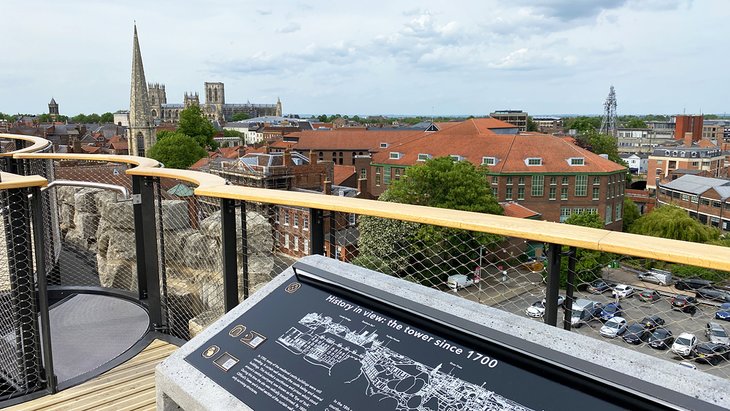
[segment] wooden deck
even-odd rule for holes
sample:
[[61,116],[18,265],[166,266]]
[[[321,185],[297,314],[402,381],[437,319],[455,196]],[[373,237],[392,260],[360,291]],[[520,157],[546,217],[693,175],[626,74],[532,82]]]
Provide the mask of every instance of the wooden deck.
[[154,370],[157,364],[166,358],[179,347],[159,340],[155,340],[135,357],[115,368],[85,383],[62,391],[56,394],[43,397],[8,408],[5,410],[21,410],[25,411],[40,410],[154,410],[156,406],[156,396],[154,376]]

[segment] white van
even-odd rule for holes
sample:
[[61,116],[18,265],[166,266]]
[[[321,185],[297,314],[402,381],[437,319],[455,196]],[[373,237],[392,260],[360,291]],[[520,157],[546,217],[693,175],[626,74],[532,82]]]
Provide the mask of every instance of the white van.
[[657,269],[652,269],[644,273],[640,273],[638,276],[639,279],[643,281],[658,284],[664,286],[671,284],[672,280],[671,272],[663,270]]
[[447,282],[449,289],[456,290],[470,286],[476,283],[474,280],[462,274],[454,275],[448,277]]
[[602,304],[597,302],[585,299],[578,299],[572,303],[571,324],[573,326],[580,327],[581,325],[599,317],[602,309]]

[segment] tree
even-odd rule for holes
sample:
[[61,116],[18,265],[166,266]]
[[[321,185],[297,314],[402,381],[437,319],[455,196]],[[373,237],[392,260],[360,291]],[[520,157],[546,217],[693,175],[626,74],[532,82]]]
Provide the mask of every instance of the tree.
[[647,128],[647,126],[646,122],[638,118],[631,118],[626,124],[627,129],[628,128]]
[[86,114],[81,113],[77,115],[70,118],[71,122],[76,123],[88,123]]
[[[576,265],[575,270],[577,278],[577,283],[588,283],[596,279],[601,277],[602,270],[614,257],[614,255],[607,253],[594,250],[582,249],[576,250]],[[564,222],[567,224],[602,229],[605,227],[601,217],[596,213],[589,213],[586,212],[573,214]],[[561,273],[560,284],[563,288],[567,284],[568,258],[561,258]],[[564,247],[564,251],[568,251],[568,247]]]
[[207,150],[215,150],[219,145],[213,140],[216,130],[208,119],[203,116],[199,106],[195,105],[191,106],[181,111],[179,123],[177,131],[189,136],[196,140],[201,147]]
[[701,243],[718,240],[720,236],[719,230],[715,228],[707,226],[701,223],[688,215],[686,211],[674,205],[667,205],[655,209],[651,212],[640,217],[631,226],[631,232],[637,234]]
[[[359,254],[354,263],[392,275],[407,277],[428,284],[441,283],[451,274],[469,274],[474,267],[469,265],[478,258],[480,248],[496,248],[502,237],[489,234],[471,232],[408,222],[363,216],[360,220]],[[487,183],[486,169],[477,168],[467,161],[457,162],[448,157],[427,160],[424,164],[410,167],[402,178],[393,182],[389,188],[378,200],[385,201],[494,214],[503,214]]]
[[528,116],[527,119],[527,124],[526,131],[531,132],[537,132],[538,130],[538,126],[536,122],[534,122],[531,116]]
[[635,203],[628,197],[624,197],[623,207],[622,226],[622,230],[625,232],[630,232],[631,227],[636,220],[641,217],[639,210]]
[[235,122],[238,121],[242,121],[250,118],[250,116],[248,113],[238,112],[240,113],[235,113],[231,118],[231,120]]
[[100,117],[100,122],[103,123],[113,123],[114,121],[114,117],[113,113],[109,112],[105,112],[107,113],[103,113]]
[[583,134],[591,131],[595,131],[599,129],[601,124],[601,117],[592,117],[580,116],[575,118],[569,119],[565,122],[565,129],[569,130],[574,128],[579,134]]
[[223,132],[224,136],[227,137],[242,137],[243,135],[240,131],[228,129],[224,129]]
[[207,155],[206,150],[201,147],[196,140],[180,132],[168,134],[158,140],[156,144],[151,147],[148,153],[148,156],[162,162],[166,167],[171,168],[186,169],[194,163]]

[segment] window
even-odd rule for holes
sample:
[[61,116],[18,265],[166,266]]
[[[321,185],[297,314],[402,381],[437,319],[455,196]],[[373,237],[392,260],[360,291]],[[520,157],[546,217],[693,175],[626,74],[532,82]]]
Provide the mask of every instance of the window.
[[454,161],[459,162],[457,161],[462,161],[463,159],[463,157],[459,155],[450,155],[450,156]]
[[395,180],[399,180],[401,176],[402,170],[401,168],[394,168],[394,178]]
[[615,220],[618,221],[622,219],[622,205],[621,203],[617,203],[615,207]]
[[569,158],[569,165],[574,166],[581,166],[585,165],[585,159],[582,157],[572,157],[574,158]]
[[507,176],[506,180],[506,184],[508,185],[512,185],[513,183],[513,181],[512,176]]
[[576,178],[575,192],[575,196],[586,196],[587,194],[587,184],[588,176],[584,175],[577,175]]
[[556,187],[550,187],[549,190],[549,199],[551,200],[555,200],[556,198]]
[[567,176],[563,176],[562,179],[562,185],[568,185],[568,178]]
[[303,225],[303,230],[308,230],[309,228],[309,216],[305,214],[304,216],[303,214],[303,222],[302,227]]
[[392,160],[399,160],[401,157],[401,153],[397,152],[390,152],[390,154],[389,158]]
[[289,215],[288,211],[285,211],[284,216],[284,225],[287,226],[289,225]]
[[289,248],[289,234],[285,234],[284,239],[284,248]]
[[507,187],[506,190],[505,200],[512,200],[513,188],[511,187]]
[[279,224],[280,220],[280,212],[278,209],[277,212],[275,214],[275,223],[278,224]]
[[388,143],[382,142],[380,144],[380,148],[386,148],[388,147]]
[[298,251],[299,249],[299,238],[298,236],[294,236],[294,251]]
[[721,203],[718,201],[712,201],[712,206],[716,208],[720,208],[721,207]]
[[367,172],[366,168],[362,168],[360,171],[360,177],[361,179],[365,179],[367,176]]
[[567,187],[563,187],[562,189],[561,187],[561,200],[567,200],[568,198],[568,189]]
[[600,177],[598,176],[594,176],[593,181],[593,185],[600,185]]
[[595,187],[593,189],[593,194],[592,198],[593,200],[597,200],[599,199],[600,189],[601,188]]
[[299,216],[297,215],[295,215],[293,219],[293,226],[294,228],[298,228],[299,226]]
[[612,209],[611,205],[607,205],[606,208],[605,220],[605,224],[609,224],[612,223]]
[[531,183],[531,195],[534,197],[539,197],[543,196],[544,192],[544,176],[540,175],[533,175]]
[[492,184],[498,184],[498,176],[492,176]]
[[524,185],[525,183],[525,178],[524,176],[520,176],[518,179],[518,184],[520,185]]
[[518,187],[518,200],[524,200],[525,187]]
[[571,213],[571,209],[567,207],[561,207],[560,214],[560,221],[561,223],[564,222],[570,217]]
[[381,184],[381,179],[382,167],[376,167],[375,185],[378,186],[382,185]]
[[555,176],[551,176],[550,179],[550,185],[556,185],[557,178]]
[[349,213],[348,216],[348,223],[350,226],[354,226],[356,223],[356,214],[352,213]]
[[494,157],[483,157],[482,160],[482,165],[486,165],[489,166],[494,165],[497,163],[497,159]]
[[528,166],[541,166],[542,164],[542,158],[535,157],[533,158],[528,158],[525,160],[525,164]]
[[303,250],[305,255],[308,255],[309,253],[309,241],[308,239],[304,239],[303,242]]
[[431,154],[419,153],[417,159],[417,161],[425,161],[431,158]]

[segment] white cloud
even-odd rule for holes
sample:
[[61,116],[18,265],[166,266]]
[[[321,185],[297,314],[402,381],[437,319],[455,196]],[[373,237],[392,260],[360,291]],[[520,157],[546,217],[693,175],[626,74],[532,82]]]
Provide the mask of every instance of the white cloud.
[[298,23],[294,22],[290,22],[285,26],[276,30],[279,33],[293,33],[301,30],[301,26]]

